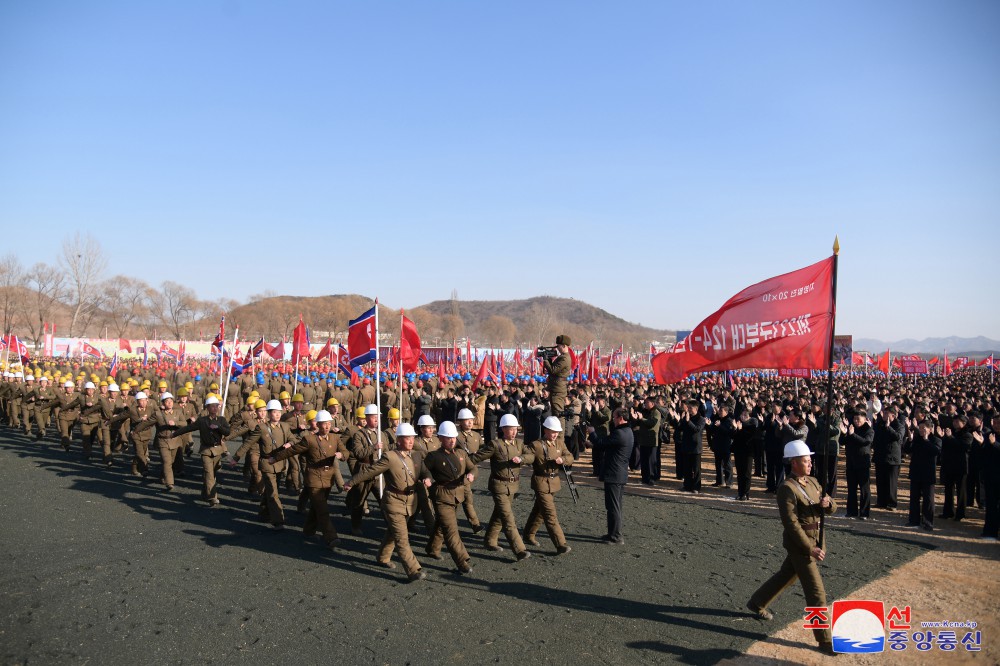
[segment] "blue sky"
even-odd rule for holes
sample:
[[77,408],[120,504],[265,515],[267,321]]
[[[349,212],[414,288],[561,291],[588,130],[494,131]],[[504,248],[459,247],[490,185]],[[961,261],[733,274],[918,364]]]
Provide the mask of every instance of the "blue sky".
[[293,294],[362,293],[407,308],[458,293],[464,299],[505,299],[547,294],[582,299],[642,325],[688,329],[750,283],[815,262],[828,254],[835,234],[841,238],[838,332],[885,339],[947,335],[1000,337],[996,263],[1000,199],[1000,3],[990,1],[776,2],[289,2],[40,2],[0,3],[0,224],[24,230],[15,250],[25,264],[54,260],[61,239],[80,229],[101,241],[113,273],[136,274],[154,285],[168,279],[193,286],[201,298],[243,298],[267,290]]

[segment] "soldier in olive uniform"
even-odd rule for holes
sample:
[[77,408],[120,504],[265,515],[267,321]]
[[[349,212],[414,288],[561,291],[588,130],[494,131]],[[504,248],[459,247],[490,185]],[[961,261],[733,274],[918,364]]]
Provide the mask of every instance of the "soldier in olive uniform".
[[550,538],[557,549],[558,554],[565,554],[571,552],[571,547],[567,545],[565,536],[558,522],[554,496],[561,488],[559,473],[561,466],[573,462],[573,458],[563,442],[558,439],[562,426],[557,417],[551,416],[544,421],[542,439],[529,445],[529,451],[534,455],[533,466],[532,487],[535,493],[535,500],[524,530],[524,541],[531,545],[538,545],[535,535],[544,522]]
[[427,555],[437,560],[444,559],[440,554],[442,542],[446,545],[459,572],[465,574],[471,573],[470,558],[459,533],[456,513],[458,505],[463,502],[466,491],[466,483],[475,480],[475,465],[464,451],[456,447],[458,432],[453,422],[445,421],[439,426],[438,431],[441,447],[425,456],[422,474],[426,488],[432,488],[431,493],[437,516],[433,534],[426,548]]
[[[457,445],[462,449],[472,458],[480,449],[482,445],[482,436],[473,430],[474,415],[471,410],[464,408],[458,411],[457,422],[459,433]],[[467,485],[463,507],[465,514],[471,525],[473,534],[477,534],[483,529],[475,507],[471,482]]]
[[59,410],[58,421],[61,443],[64,450],[69,451],[72,440],[72,431],[80,413],[79,394],[74,392],[75,383],[68,379],[63,385],[63,391],[57,395],[52,403]]
[[156,410],[150,402],[145,392],[140,391],[136,395],[136,403],[129,411],[130,429],[130,437],[134,451],[131,472],[132,476],[140,476],[144,478],[149,474],[149,446],[153,439],[156,414]]
[[79,420],[82,438],[83,454],[85,458],[89,458],[95,443],[99,441],[102,418],[102,407],[100,398],[96,395],[97,391],[93,382],[87,381],[84,386],[84,391],[79,399],[80,413]]
[[500,421],[500,437],[494,439],[472,456],[473,463],[490,460],[490,475],[488,487],[494,502],[494,508],[484,536],[484,547],[491,551],[503,551],[497,542],[502,527],[510,546],[519,560],[530,557],[530,553],[525,547],[520,535],[512,508],[512,500],[519,490],[520,469],[522,464],[531,464],[534,460],[534,455],[525,444],[517,440],[518,422],[512,414],[505,414]]
[[333,550],[339,542],[337,533],[330,519],[328,501],[339,460],[346,459],[349,453],[338,437],[331,435],[330,428],[332,418],[328,411],[322,410],[315,417],[317,432],[305,432],[299,441],[274,453],[269,462],[275,464],[294,455],[303,455],[306,463],[306,479],[305,486],[309,493],[310,505],[309,513],[305,521],[303,533],[308,537],[313,535],[319,529],[327,546]]
[[246,456],[245,466],[250,468],[250,472],[247,477],[248,485],[248,493],[253,496],[260,496],[263,491],[263,475],[260,468],[260,452],[258,443],[260,436],[259,428],[267,419],[267,403],[258,398],[253,405],[254,411],[253,416],[243,415],[238,424],[231,424],[231,431],[222,441],[229,441],[243,436],[243,442],[233,457],[233,463],[237,464]]
[[410,582],[426,578],[409,544],[408,521],[416,512],[416,487],[423,484],[418,480],[422,466],[422,455],[413,451],[415,432],[410,424],[402,423],[397,427],[396,434],[397,447],[352,479],[352,483],[367,483],[381,474],[386,482],[381,504],[387,527],[377,558],[381,565],[391,569],[396,568],[390,559],[394,551],[399,555]]
[[[779,571],[762,585],[751,597],[746,607],[762,620],[774,617],[767,608],[783,591],[797,579],[802,583],[807,607],[827,607],[825,591],[817,564],[825,559],[825,536],[820,528],[821,515],[836,512],[836,503],[823,490],[817,479],[809,475],[812,467],[809,447],[802,441],[793,441],[785,445],[784,458],[790,461],[792,475],[783,481],[776,493],[779,512],[784,529],[783,544],[787,555]],[[834,655],[830,628],[813,630],[821,651]]]
[[162,468],[161,481],[168,492],[174,488],[175,475],[180,476],[183,472],[184,461],[183,450],[183,437],[175,437],[173,433],[183,425],[183,414],[175,409],[173,396],[168,392],[160,393],[161,409],[156,412],[155,446],[160,450]]
[[38,384],[35,388],[34,416],[38,429],[36,436],[36,440],[42,440],[46,433],[50,421],[51,413],[51,402],[56,396],[55,392],[51,387],[49,378],[43,374],[36,383]]
[[[352,476],[362,472],[374,463],[381,455],[383,446],[378,428],[379,412],[375,404],[369,404],[364,409],[364,426],[354,432],[349,447],[351,454],[349,462]],[[351,517],[352,535],[361,536],[361,523],[366,507],[367,496],[373,490],[373,483],[369,481],[360,483],[352,483],[352,487],[347,496],[347,504],[350,510]]]
[[200,417],[194,422],[174,432],[174,436],[178,437],[191,432],[198,432],[200,441],[200,451],[203,467],[203,499],[209,502],[210,506],[216,506],[220,504],[217,494],[216,474],[220,466],[225,450],[222,439],[231,432],[228,421],[220,415],[221,408],[220,401],[214,394],[205,399],[205,407],[207,414]]
[[[424,458],[431,452],[438,450],[441,445],[438,439],[433,435],[436,426],[432,417],[428,414],[418,418],[417,425],[420,435],[414,439],[414,451]],[[422,484],[418,484],[416,491],[417,499],[417,512],[422,518],[427,535],[431,536],[436,520],[433,506],[426,488]],[[412,529],[416,521],[416,514],[410,517],[410,528]]]
[[547,386],[551,408],[551,414],[555,416],[560,420],[561,428],[559,432],[559,439],[562,440],[562,432],[565,428],[565,421],[564,412],[566,411],[568,390],[567,385],[567,380],[572,371],[569,353],[569,347],[571,343],[570,336],[560,335],[556,339],[556,346],[560,354],[550,361],[546,360],[543,364],[548,375]]

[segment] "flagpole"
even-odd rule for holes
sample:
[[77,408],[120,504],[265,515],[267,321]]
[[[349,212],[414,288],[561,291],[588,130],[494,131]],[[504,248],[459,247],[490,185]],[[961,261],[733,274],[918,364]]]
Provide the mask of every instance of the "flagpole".
[[[378,299],[376,296],[375,301],[375,321],[374,342],[376,354],[375,363],[375,381],[377,416],[377,431],[376,438],[377,446],[376,450],[378,459],[382,458],[381,441],[381,400],[380,377],[379,348],[378,323]],[[382,497],[384,489],[384,475],[379,475],[379,497]]]
[[[834,342],[836,311],[838,263],[840,247],[839,242],[839,236],[835,236],[833,247],[832,290],[832,299],[830,341],[828,361],[828,380],[826,400],[826,419],[825,424],[827,432],[819,434],[829,440],[831,424],[834,390],[833,362],[834,354]],[[820,525],[819,544],[821,548],[824,543],[825,513],[821,506],[820,517]],[[830,495],[833,489],[828,480],[824,478],[822,486],[824,494]],[[828,471],[824,464],[824,473],[829,477]]]
[[230,361],[227,369],[225,385],[223,392],[223,397],[221,411],[224,416],[228,397],[230,380],[238,338],[238,324],[234,331],[233,347],[230,356]]
[[401,319],[400,334],[399,349],[400,351],[398,360],[399,364],[398,384],[399,404],[400,421],[402,422],[403,406],[403,392],[402,388],[403,384],[403,365],[401,349],[402,351],[402,342],[404,319],[403,309],[401,307]]

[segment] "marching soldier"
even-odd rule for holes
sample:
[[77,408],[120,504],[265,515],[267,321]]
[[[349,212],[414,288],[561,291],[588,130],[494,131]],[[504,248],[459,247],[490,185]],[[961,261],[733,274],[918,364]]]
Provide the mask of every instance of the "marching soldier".
[[558,418],[550,415],[543,423],[542,439],[531,444],[529,449],[534,455],[533,466],[532,487],[535,493],[535,501],[524,530],[524,541],[531,545],[539,545],[534,536],[544,522],[548,533],[559,554],[569,553],[572,549],[566,542],[565,536],[558,522],[554,496],[561,488],[559,472],[562,465],[573,462],[572,456],[559,437],[562,427]]
[[203,466],[203,497],[212,507],[220,504],[217,494],[216,474],[220,466],[222,457],[225,451],[222,439],[230,433],[230,426],[226,419],[220,416],[221,407],[219,398],[213,394],[208,396],[205,401],[205,407],[207,414],[200,417],[194,422],[187,425],[174,432],[175,437],[197,431],[200,439],[200,450]]
[[534,460],[534,455],[527,446],[517,440],[518,422],[512,414],[505,414],[500,421],[500,438],[492,441],[471,457],[474,463],[490,460],[489,490],[493,497],[494,509],[488,524],[484,538],[484,546],[488,551],[503,551],[497,542],[502,527],[508,542],[519,561],[531,556],[525,547],[518,530],[512,507],[513,498],[519,491],[520,468],[522,464],[531,464]]
[[99,440],[102,420],[101,407],[101,402],[96,393],[96,388],[93,382],[89,381],[84,384],[84,391],[79,399],[80,413],[79,420],[82,438],[83,454],[85,459],[89,458],[94,445]]
[[[369,403],[363,410],[364,425],[354,432],[349,447],[350,453],[349,464],[352,476],[359,474],[381,457],[382,443],[378,428],[379,414],[377,406]],[[373,488],[373,483],[369,481],[360,483],[351,483],[352,487],[347,496],[347,504],[350,510],[351,519],[352,535],[361,536],[361,523],[366,507],[367,496]]]
[[467,482],[471,483],[475,477],[475,466],[463,449],[456,448],[458,433],[454,423],[445,420],[438,428],[438,436],[442,447],[425,456],[422,474],[425,488],[433,487],[431,492],[437,516],[433,534],[426,548],[427,555],[437,560],[444,559],[439,552],[444,541],[460,574],[471,574],[470,558],[461,539],[457,523],[456,507],[464,501]]
[[58,422],[61,444],[65,451],[69,452],[71,444],[73,427],[79,416],[80,412],[79,395],[74,393],[75,383],[71,380],[66,380],[63,385],[63,392],[58,394],[54,402],[59,411]]
[[[420,454],[424,460],[429,453],[440,448],[440,442],[433,435],[436,427],[433,418],[428,413],[418,418],[417,424],[420,435],[414,441],[414,451]],[[431,536],[436,520],[433,505],[426,489],[422,484],[418,484],[416,491],[417,499],[417,512],[421,515],[427,535]],[[416,514],[410,517],[410,528],[412,529],[416,520]]]
[[130,437],[134,451],[131,472],[133,476],[147,477],[149,469],[149,446],[153,439],[156,411],[150,403],[146,393],[141,391],[136,394],[136,403],[129,411],[130,431]]
[[36,435],[36,441],[42,440],[45,436],[50,421],[51,411],[51,402],[55,399],[56,395],[50,384],[49,376],[41,375],[38,379],[35,389],[34,415],[38,431]]
[[[473,430],[474,415],[471,410],[464,408],[458,411],[457,417],[458,421],[459,435],[457,445],[465,451],[467,455],[471,458],[479,451],[482,444],[482,436]],[[477,534],[483,529],[475,508],[471,482],[467,484],[463,507],[465,514],[471,525],[473,534]]]
[[161,409],[156,412],[156,424],[155,443],[160,452],[162,468],[161,481],[169,493],[174,487],[174,477],[182,475],[184,463],[183,448],[183,437],[175,437],[173,433],[181,426],[183,418],[182,413],[175,409],[173,395],[167,391],[160,393]]
[[362,483],[371,481],[380,474],[384,475],[385,487],[381,504],[387,527],[376,560],[384,567],[394,570],[395,564],[390,560],[394,550],[398,554],[410,582],[426,578],[409,544],[408,521],[416,512],[416,486],[422,485],[418,478],[422,465],[421,454],[413,452],[415,432],[409,423],[401,423],[396,430],[397,448],[387,453],[372,466],[358,474],[352,481]]

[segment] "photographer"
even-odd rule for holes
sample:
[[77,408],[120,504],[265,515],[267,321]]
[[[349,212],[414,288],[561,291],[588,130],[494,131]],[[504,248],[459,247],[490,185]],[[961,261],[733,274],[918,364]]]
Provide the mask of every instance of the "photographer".
[[557,335],[555,342],[555,350],[548,348],[541,348],[536,351],[536,355],[543,360],[543,367],[548,375],[547,388],[549,395],[551,413],[559,417],[563,430],[565,430],[565,419],[563,415],[567,407],[567,380],[572,371],[569,350],[571,339],[566,335]]

